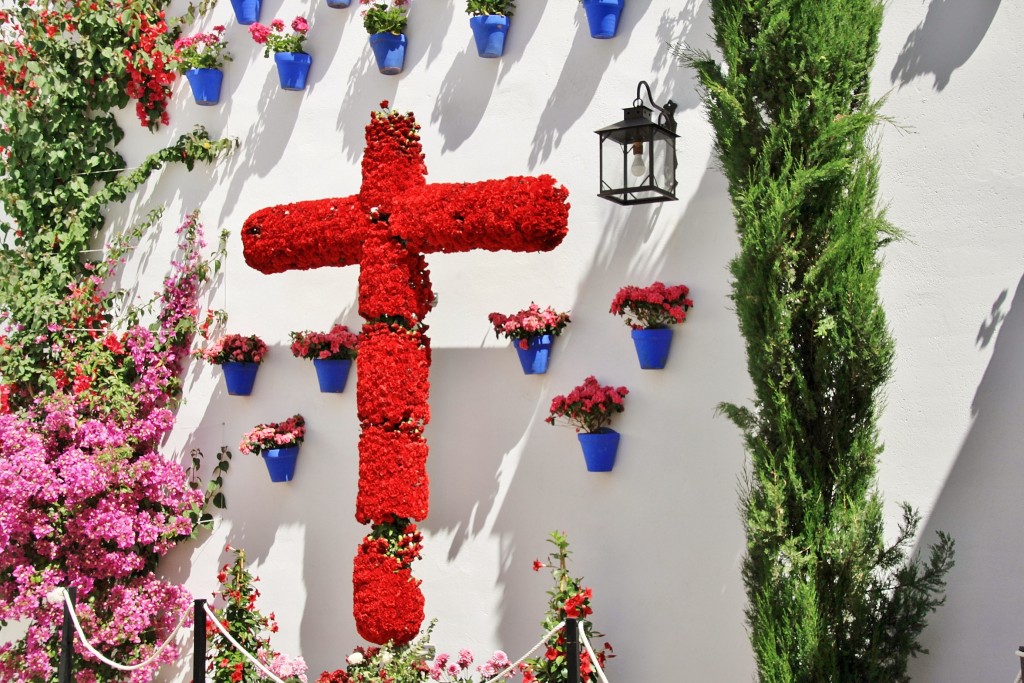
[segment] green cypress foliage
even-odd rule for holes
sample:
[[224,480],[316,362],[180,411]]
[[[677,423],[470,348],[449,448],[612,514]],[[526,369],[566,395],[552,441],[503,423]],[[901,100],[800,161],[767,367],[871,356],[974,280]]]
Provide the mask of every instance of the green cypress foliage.
[[879,0],[711,0],[714,37],[723,61],[675,47],[678,58],[697,71],[733,204],[742,251],[732,263],[733,294],[756,397],[753,409],[727,404],[722,410],[742,429],[751,464],[741,499],[748,547],[742,570],[748,596],[747,619],[759,677],[761,682],[906,682],[908,657],[923,651],[918,639],[929,614],[943,602],[944,577],[953,564],[953,541],[942,533],[925,561],[911,554],[920,517],[906,504],[900,529],[891,545],[885,544],[882,500],[876,488],[876,466],[882,448],[877,429],[882,387],[891,375],[894,347],[878,295],[880,262],[876,251],[895,235],[877,205],[878,162],[870,136],[881,104],[869,98],[869,76],[877,49],[884,4]]

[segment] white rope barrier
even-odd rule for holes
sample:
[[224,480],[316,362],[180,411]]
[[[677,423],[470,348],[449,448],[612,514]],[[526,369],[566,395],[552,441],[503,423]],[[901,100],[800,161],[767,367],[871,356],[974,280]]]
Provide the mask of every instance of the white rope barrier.
[[79,622],[74,605],[68,592],[64,587],[57,588],[69,610],[70,617],[81,642],[85,649],[102,662],[111,667],[123,671],[135,671],[150,664],[157,658],[170,642],[174,636],[184,623],[190,611],[185,609],[177,624],[162,644],[158,646],[151,656],[142,662],[132,665],[124,665],[113,661],[107,658],[90,644]]
[[492,683],[502,678],[517,667],[528,657],[549,639],[553,635],[564,627],[566,622],[562,621],[542,637],[540,641],[515,662],[511,664],[503,670],[491,678],[480,683]]
[[582,641],[602,683],[609,683],[598,661],[598,659],[585,632],[584,623],[581,619],[578,623],[579,636],[581,641]]
[[[51,592],[51,601],[56,602],[62,601],[67,605],[72,622],[81,642],[86,650],[106,665],[121,671],[135,671],[152,663],[168,645],[184,623],[189,613],[186,609],[177,624],[165,640],[157,647],[148,659],[133,665],[124,665],[107,658],[90,644],[82,628],[69,593],[64,587]],[[204,610],[220,633],[242,654],[269,679],[276,683],[285,683],[248,651],[230,634],[207,603],[203,602]],[[494,683],[512,672],[549,639],[566,625],[564,620],[549,631],[529,650],[517,660],[497,674],[481,683]],[[585,632],[584,621],[579,621],[578,625],[579,635],[602,683],[609,683]],[[1022,683],[1019,673],[1015,683]],[[1018,651],[1018,656],[1024,657],[1024,652]]]
[[262,673],[276,683],[285,683],[269,670],[231,636],[231,634],[226,630],[208,604],[203,602],[204,609],[208,616],[213,622],[217,628],[237,650],[250,660]]

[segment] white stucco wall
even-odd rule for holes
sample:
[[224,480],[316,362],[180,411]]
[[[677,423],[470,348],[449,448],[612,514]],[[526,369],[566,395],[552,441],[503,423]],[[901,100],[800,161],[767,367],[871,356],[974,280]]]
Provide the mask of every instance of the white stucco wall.
[[[344,11],[294,0],[268,0],[261,19],[310,17],[311,85],[302,93],[280,91],[275,72],[222,1],[202,27],[226,23],[233,53],[220,106],[197,108],[182,81],[177,87],[170,129],[153,137],[124,116],[129,135],[122,146],[130,165],[195,123],[242,141],[239,150],[215,168],[168,169],[121,214],[139,216],[157,202],[169,204],[162,236],[146,243],[135,260],[141,293],[158,286],[178,217],[199,206],[209,233],[231,230],[229,258],[210,304],[228,310],[230,331],[258,333],[273,347],[250,398],[228,397],[219,369],[193,362],[186,377],[186,402],[166,451],[184,456],[194,446],[211,455],[255,424],[303,412],[310,426],[294,483],[270,484],[262,461],[236,454],[225,486],[229,506],[214,532],[173,552],[162,569],[201,596],[211,593],[225,542],[246,548],[261,582],[261,607],[278,615],[277,649],[306,657],[313,675],[338,666],[359,640],[351,616],[351,557],[366,529],[353,520],[357,465],[354,377],[342,395],[317,394],[313,368],[287,351],[289,330],[358,324],[355,267],[263,276],[244,265],[238,230],[246,215],[267,205],[355,193],[368,113],[384,98],[419,117],[432,182],[550,173],[570,189],[570,232],[553,253],[432,255],[428,259],[439,304],[428,318],[433,345],[430,440],[431,511],[423,560],[416,564],[440,651],[469,647],[482,658],[499,647],[515,658],[538,639],[549,579],[530,570],[552,528],[568,532],[575,568],[595,590],[595,624],[616,647],[611,680],[749,680],[754,672],[742,616],[745,598],[738,568],[744,548],[736,495],[744,458],[737,430],[714,410],[719,402],[750,400],[742,345],[728,298],[728,263],[737,248],[726,185],[712,157],[712,136],[688,71],[672,63],[666,41],[710,48],[707,1],[629,0],[616,39],[592,40],[577,2],[520,2],[502,60],[478,59],[460,2],[413,0],[405,73],[395,78],[378,74],[355,6]],[[1013,650],[1024,638],[1018,531],[1024,475],[1014,466],[1024,437],[1022,424],[1024,315],[1023,157],[1024,11],[1018,2],[933,0],[890,5],[873,82],[875,95],[890,94],[885,110],[900,126],[881,129],[882,200],[908,239],[887,249],[883,293],[900,353],[881,428],[886,445],[879,481],[895,521],[898,501],[908,500],[923,513],[925,542],[942,528],[956,536],[959,551],[946,604],[923,637],[933,654],[913,664],[915,679],[934,682],[1011,681],[1017,665]],[[617,121],[641,78],[650,82],[657,100],[679,102],[680,202],[622,208],[596,197],[596,128]],[[551,397],[569,390],[589,374],[632,390],[616,427],[624,436],[613,473],[587,474],[572,430],[543,425]],[[690,285],[696,306],[677,333],[667,370],[640,371],[624,324],[606,311],[617,288],[659,280]],[[574,321],[557,345],[549,374],[524,377],[508,343],[493,339],[486,314],[515,311],[532,301],[572,311]]]

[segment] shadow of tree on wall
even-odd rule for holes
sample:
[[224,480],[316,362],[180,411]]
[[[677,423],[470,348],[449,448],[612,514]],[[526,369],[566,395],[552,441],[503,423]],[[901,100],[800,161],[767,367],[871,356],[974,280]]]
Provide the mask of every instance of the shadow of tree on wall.
[[1021,278],[1008,311],[1002,311],[1007,292],[1000,293],[979,337],[979,347],[995,334],[992,356],[971,403],[973,422],[922,535],[922,543],[933,537],[937,529],[947,530],[957,541],[956,567],[948,575],[947,603],[934,614],[924,635],[924,644],[932,653],[911,663],[913,679],[937,683],[969,681],[1011,681],[1019,667],[1014,651],[1024,636],[1024,582],[993,582],[992,576],[1016,576],[1022,561],[1019,538],[1023,513],[1021,499],[1024,483],[1021,452],[1024,442],[1024,420],[1020,419],[1024,401],[1024,282]]
[[984,38],[998,10],[1001,0],[932,0],[924,20],[908,36],[891,73],[891,83],[898,83],[901,87],[926,74],[934,74],[934,89],[942,91],[949,82],[952,72],[966,63]]

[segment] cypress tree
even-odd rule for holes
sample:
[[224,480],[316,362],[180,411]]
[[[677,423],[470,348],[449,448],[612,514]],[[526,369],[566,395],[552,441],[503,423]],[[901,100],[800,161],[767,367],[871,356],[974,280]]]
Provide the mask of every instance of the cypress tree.
[[731,265],[735,304],[756,399],[752,408],[728,404],[721,409],[741,428],[750,462],[740,502],[748,544],[742,572],[748,598],[746,614],[760,682],[907,682],[908,657],[924,651],[918,639],[929,614],[944,601],[945,575],[953,564],[953,540],[941,532],[925,560],[912,554],[920,516],[905,504],[901,526],[891,545],[884,542],[883,503],[875,482],[881,447],[877,426],[882,388],[891,375],[894,347],[877,289],[881,266],[877,251],[897,234],[877,205],[879,163],[871,135],[881,103],[870,98],[869,81],[884,9],[881,0],[711,0],[714,35],[722,60],[675,46],[676,57],[696,70],[706,107],[716,134],[717,153],[728,182],[741,248]]

